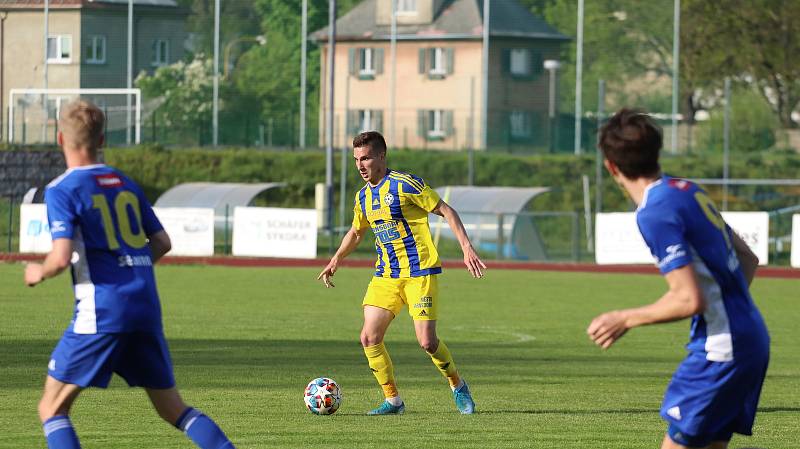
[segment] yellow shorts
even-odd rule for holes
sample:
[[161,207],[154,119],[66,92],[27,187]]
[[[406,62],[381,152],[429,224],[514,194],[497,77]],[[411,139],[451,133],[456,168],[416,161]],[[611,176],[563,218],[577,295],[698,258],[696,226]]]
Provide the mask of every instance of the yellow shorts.
[[402,309],[404,305],[408,305],[408,311],[413,320],[437,320],[438,280],[436,275],[426,275],[426,276],[407,278],[393,278],[373,277],[369,285],[363,301],[362,306],[368,305],[387,309],[397,316]]

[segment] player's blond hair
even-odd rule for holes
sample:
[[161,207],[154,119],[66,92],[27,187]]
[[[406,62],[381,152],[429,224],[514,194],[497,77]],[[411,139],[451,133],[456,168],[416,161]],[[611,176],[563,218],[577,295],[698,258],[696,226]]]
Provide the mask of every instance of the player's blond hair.
[[68,144],[77,148],[85,148],[95,153],[100,146],[102,141],[105,119],[103,112],[94,104],[85,100],[77,99],[62,107],[60,114],[58,126],[65,139]]

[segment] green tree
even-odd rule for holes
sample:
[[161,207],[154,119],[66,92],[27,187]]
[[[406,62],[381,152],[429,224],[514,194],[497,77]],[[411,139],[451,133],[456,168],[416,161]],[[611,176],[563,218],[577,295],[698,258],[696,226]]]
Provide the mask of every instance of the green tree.
[[[776,142],[775,130],[779,125],[777,118],[773,113],[769,105],[752,86],[745,85],[732,92],[730,135],[730,150],[741,152],[753,152],[762,151],[774,146]],[[698,126],[698,141],[702,148],[718,152],[723,150],[724,109],[718,108],[713,111],[709,120]]]
[[800,102],[800,22],[800,2],[793,0],[734,0],[723,2],[711,2],[703,0],[686,0],[682,5],[682,16],[689,22],[682,34],[683,46],[686,50],[683,56],[682,67],[689,71],[690,79],[707,82],[710,77],[716,77],[718,86],[723,77],[728,76],[753,85],[760,91],[784,127],[798,127],[790,116]]

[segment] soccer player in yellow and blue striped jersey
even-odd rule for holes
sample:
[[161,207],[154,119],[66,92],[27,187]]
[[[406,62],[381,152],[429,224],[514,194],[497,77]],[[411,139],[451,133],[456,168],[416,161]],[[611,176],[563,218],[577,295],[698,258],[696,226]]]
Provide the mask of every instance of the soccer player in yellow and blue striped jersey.
[[465,265],[475,278],[482,277],[485,266],[474,250],[458,214],[445,202],[420,177],[389,169],[386,162],[386,145],[382,136],[374,131],[359,134],[353,141],[355,163],[366,184],[356,193],[352,228],[344,237],[340,247],[318,278],[328,287],[333,287],[331,280],[341,260],[354,250],[363,238],[366,230],[371,228],[375,236],[375,246],[378,257],[375,267],[375,273],[363,300],[364,324],[361,334],[361,341],[370,367],[382,389],[386,400],[377,408],[367,413],[373,415],[402,414],[405,406],[398,392],[391,359],[383,342],[384,336],[392,320],[406,305],[413,321],[418,342],[450,384],[457,408],[462,414],[474,413],[474,404],[468,386],[460,377],[448,348],[436,335],[438,299],[438,275],[442,270],[437,251],[430,234],[428,215],[433,213],[444,217],[462,247]]

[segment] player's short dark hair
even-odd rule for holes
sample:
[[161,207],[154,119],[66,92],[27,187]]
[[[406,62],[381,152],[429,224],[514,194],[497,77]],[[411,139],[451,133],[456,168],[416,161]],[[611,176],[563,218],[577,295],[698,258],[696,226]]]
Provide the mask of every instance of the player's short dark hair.
[[353,139],[353,148],[366,147],[370,148],[370,151],[380,154],[381,153],[385,154],[387,150],[385,139],[378,131],[368,131],[366,132],[362,132]]
[[624,176],[631,179],[654,175],[660,171],[659,156],[663,141],[661,128],[650,115],[638,110],[623,108],[611,117],[606,124],[601,127],[598,144],[603,153],[604,157],[617,166]]

